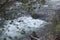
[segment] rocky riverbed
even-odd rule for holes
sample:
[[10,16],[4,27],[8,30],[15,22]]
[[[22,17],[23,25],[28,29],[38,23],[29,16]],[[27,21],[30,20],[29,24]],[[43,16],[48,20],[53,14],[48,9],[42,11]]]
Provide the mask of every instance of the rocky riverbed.
[[[35,38],[33,38],[31,39],[30,35],[31,35],[34,37],[36,37],[36,40],[40,39],[41,40],[51,40],[50,34],[51,35],[52,33],[53,37],[52,38],[54,39],[56,34],[54,33],[56,33],[55,28],[55,27],[60,20],[60,18],[59,20],[60,16],[59,13],[60,15],[59,9],[60,11],[60,3],[59,5],[60,1],[58,0],[29,0],[23,1],[25,0],[21,1],[23,0],[5,0],[3,1],[1,0],[0,7],[0,40],[35,40]],[[36,34],[35,35],[38,34],[36,35],[38,36],[35,36],[34,35],[35,32]]]

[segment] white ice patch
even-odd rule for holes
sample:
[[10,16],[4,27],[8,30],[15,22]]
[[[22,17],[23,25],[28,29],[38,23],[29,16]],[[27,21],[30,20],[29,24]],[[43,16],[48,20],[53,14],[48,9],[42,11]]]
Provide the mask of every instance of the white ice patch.
[[43,26],[47,24],[48,23],[42,20],[36,19],[31,18],[33,17],[28,17],[24,16],[26,17],[22,17],[12,20],[6,20],[5,24],[6,23],[4,26],[5,28],[5,34],[8,34],[5,36],[9,36],[13,38],[15,37],[20,38],[27,34],[32,33],[30,32],[35,31],[42,27],[45,27]]

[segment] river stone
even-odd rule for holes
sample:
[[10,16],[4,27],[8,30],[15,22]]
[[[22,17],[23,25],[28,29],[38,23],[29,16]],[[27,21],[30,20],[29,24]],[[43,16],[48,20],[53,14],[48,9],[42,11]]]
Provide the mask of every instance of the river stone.
[[39,9],[37,8],[32,11],[31,16],[35,19],[39,19],[44,20],[48,22],[56,23],[58,18],[58,13],[57,15],[55,10],[52,10],[47,7],[42,7]]

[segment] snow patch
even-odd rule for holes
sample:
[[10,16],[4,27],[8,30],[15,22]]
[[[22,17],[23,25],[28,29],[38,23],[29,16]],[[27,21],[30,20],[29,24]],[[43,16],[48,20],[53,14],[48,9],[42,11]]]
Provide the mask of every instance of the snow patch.
[[[4,28],[5,26],[5,34],[8,38],[9,37],[15,38],[14,37],[20,38],[26,35],[26,34],[30,34],[32,32],[37,30],[42,27],[45,27],[43,26],[47,24],[48,23],[42,20],[36,19],[31,18],[33,17],[29,17],[23,16],[25,17],[21,17],[13,20],[6,20],[5,23]],[[8,35],[6,35],[6,34],[7,34]]]

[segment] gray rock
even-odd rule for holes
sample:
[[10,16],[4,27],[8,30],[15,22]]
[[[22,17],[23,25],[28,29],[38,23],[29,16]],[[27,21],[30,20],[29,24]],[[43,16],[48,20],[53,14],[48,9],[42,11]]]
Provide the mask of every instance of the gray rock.
[[32,17],[36,19],[38,19],[45,20],[45,21],[54,23],[57,22],[58,16],[57,17],[58,13],[57,15],[55,10],[52,10],[47,7],[42,7],[39,9],[34,9],[31,14]]
[[50,7],[48,8],[56,10],[60,9],[60,0],[46,0],[46,4]]

